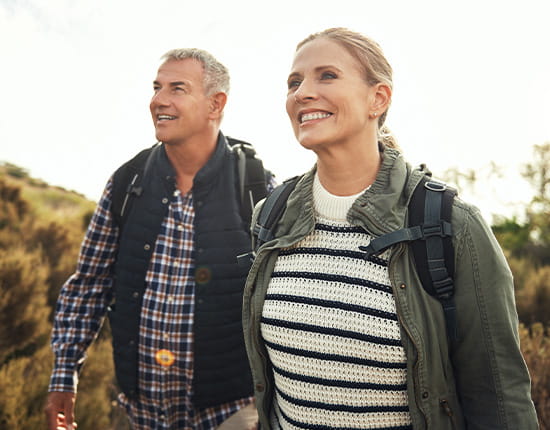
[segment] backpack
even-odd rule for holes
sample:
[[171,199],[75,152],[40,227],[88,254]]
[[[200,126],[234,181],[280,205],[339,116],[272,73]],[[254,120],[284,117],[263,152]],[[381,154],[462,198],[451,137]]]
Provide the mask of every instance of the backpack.
[[[453,200],[458,192],[443,183],[431,179],[431,174],[427,172],[415,189],[409,203],[409,218],[407,227],[373,239],[368,246],[360,247],[360,250],[365,251],[365,258],[380,254],[391,246],[401,242],[407,242],[411,247],[418,275],[426,292],[440,301],[445,317],[447,334],[450,340],[457,340],[456,308],[454,301],[454,252],[452,241],[451,213]],[[276,187],[264,202],[252,231],[255,251],[264,243],[274,238],[274,230],[286,207],[287,199],[301,177],[293,177]]]
[[[227,141],[236,155],[241,201],[241,215],[244,221],[249,224],[255,203],[264,198],[267,194],[266,185],[272,174],[264,169],[262,161],[255,157],[256,152],[253,146],[249,143],[226,136]],[[130,207],[131,197],[139,197],[144,190],[140,185],[140,178],[144,176],[149,167],[151,159],[150,155],[158,143],[149,148],[143,150],[132,159],[115,172],[113,179],[112,198],[112,213],[117,224],[122,227],[126,220]]]

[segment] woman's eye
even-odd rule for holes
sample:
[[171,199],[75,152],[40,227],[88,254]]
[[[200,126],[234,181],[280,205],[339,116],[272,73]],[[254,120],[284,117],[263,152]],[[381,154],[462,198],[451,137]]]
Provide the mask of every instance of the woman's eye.
[[298,80],[293,80],[288,82],[288,89],[295,88],[293,87],[298,87],[300,85],[300,81]]
[[335,73],[331,72],[323,72],[321,76],[322,81],[323,80],[328,79],[336,79],[337,77]]

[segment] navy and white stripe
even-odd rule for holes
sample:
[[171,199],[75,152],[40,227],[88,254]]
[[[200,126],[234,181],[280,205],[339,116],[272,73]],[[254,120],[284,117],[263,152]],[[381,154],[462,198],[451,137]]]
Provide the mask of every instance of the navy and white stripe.
[[[296,245],[280,252],[265,299],[261,325],[262,334],[272,364],[276,389],[271,420],[274,428],[291,429],[375,429],[398,430],[412,429],[406,393],[406,360],[401,340],[394,299],[388,275],[387,260],[380,258],[367,261],[358,250],[359,246],[367,244],[371,238],[364,230],[350,225],[344,218],[355,197],[347,200],[338,198],[334,205],[340,207],[339,220],[318,214],[314,231]],[[324,199],[324,204],[334,196],[319,193],[317,182],[314,197]]]

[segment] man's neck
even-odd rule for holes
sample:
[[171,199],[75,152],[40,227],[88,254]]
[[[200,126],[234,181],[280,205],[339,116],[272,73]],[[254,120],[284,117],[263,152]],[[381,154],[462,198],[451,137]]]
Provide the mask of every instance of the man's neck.
[[194,177],[198,172],[208,161],[215,150],[218,138],[218,130],[216,133],[212,133],[208,136],[203,136],[195,138],[176,144],[165,144],[166,152],[169,159],[176,172],[176,179],[178,188],[184,195],[192,188]]

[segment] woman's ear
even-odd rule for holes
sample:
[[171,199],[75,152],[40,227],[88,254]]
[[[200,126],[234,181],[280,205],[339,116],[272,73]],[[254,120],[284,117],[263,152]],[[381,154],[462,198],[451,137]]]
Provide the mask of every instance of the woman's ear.
[[223,115],[223,111],[227,101],[227,94],[223,92],[218,92],[209,97],[210,101],[210,119],[221,119]]
[[371,107],[372,111],[376,112],[378,116],[387,110],[390,104],[392,95],[392,91],[390,87],[386,84],[382,83],[378,83],[373,87],[374,91],[374,99]]

